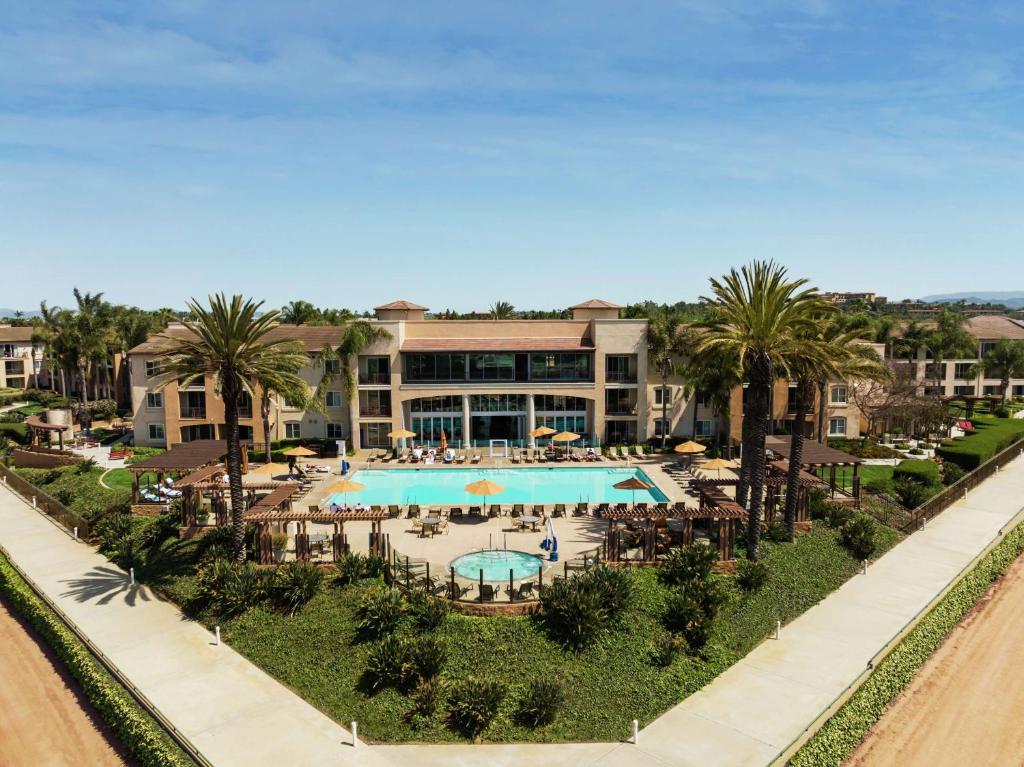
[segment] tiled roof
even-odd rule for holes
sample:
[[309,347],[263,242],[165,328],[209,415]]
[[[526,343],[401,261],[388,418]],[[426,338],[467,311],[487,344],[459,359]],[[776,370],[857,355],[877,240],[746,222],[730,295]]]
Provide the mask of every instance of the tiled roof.
[[[285,338],[301,342],[305,351],[312,353],[320,351],[327,344],[340,344],[343,328],[338,326],[300,325],[278,325],[266,335],[267,340]],[[151,337],[141,344],[130,350],[131,354],[158,353],[166,349],[173,340],[189,337],[190,333],[184,326],[171,326],[160,334]]]
[[993,315],[982,315],[969,318],[967,322],[967,329],[974,336],[980,340],[1006,339],[1019,340],[1024,340],[1024,322],[1003,316]]
[[0,341],[9,342],[30,342],[35,329],[30,326],[26,327],[4,326],[0,328]]
[[622,306],[600,299],[593,299],[568,307],[571,309],[619,309],[623,308]]
[[428,311],[427,307],[422,306],[406,300],[398,300],[375,307],[375,310],[399,310],[422,311]]
[[401,348],[402,352],[415,351],[450,351],[454,352],[475,351],[497,352],[502,351],[569,351],[590,350],[594,348],[589,339],[576,337],[560,338],[518,338],[431,338],[409,339],[404,342]]

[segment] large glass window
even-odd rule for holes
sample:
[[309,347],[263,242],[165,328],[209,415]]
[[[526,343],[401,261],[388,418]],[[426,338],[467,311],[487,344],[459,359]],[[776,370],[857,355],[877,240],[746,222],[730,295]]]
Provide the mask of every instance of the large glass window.
[[583,435],[587,434],[586,423],[586,417],[583,415],[560,415],[556,416],[548,415],[536,417],[536,425],[551,428],[558,432],[568,431]]
[[829,436],[846,436],[847,428],[847,419],[844,417],[834,417],[829,420]]
[[637,380],[637,355],[606,355],[606,381],[613,383],[635,383]]
[[530,358],[530,381],[592,381],[592,354],[585,352],[552,352],[550,353],[531,353]]
[[468,379],[473,380],[515,381],[515,355],[511,353],[472,353],[468,355]]
[[606,414],[613,415],[631,415],[636,412],[637,398],[637,390],[634,388],[622,389],[606,389],[605,393],[606,397],[605,408]]
[[451,415],[447,416],[412,416],[411,421],[411,430],[417,434],[415,440],[417,444],[439,444],[443,431],[446,439],[450,441],[457,441],[462,439],[463,431],[463,420],[461,415]]
[[367,384],[388,384],[390,381],[390,359],[386,356],[371,356],[365,358],[360,377],[360,383]]
[[953,395],[976,395],[976,387],[973,385],[958,385],[954,387]]
[[625,444],[634,444],[636,441],[637,427],[635,421],[622,420],[624,421],[606,421],[606,435],[605,442],[612,445]]
[[343,425],[341,423],[333,422],[327,422],[326,427],[326,437],[329,439],[343,439],[344,437]]
[[712,419],[698,419],[696,422],[695,436],[700,437],[712,437],[714,425]]
[[526,395],[516,394],[496,394],[494,395],[472,395],[470,399],[470,410],[475,413],[494,413],[498,412],[517,413],[526,412]]
[[390,439],[387,435],[391,431],[392,427],[389,422],[381,422],[379,423],[365,423],[361,425],[361,439],[362,447],[384,448],[391,447],[391,443]]
[[361,416],[374,416],[378,417],[391,415],[391,394],[390,390],[361,390],[359,394]]
[[535,411],[540,412],[585,412],[587,407],[587,402],[586,398],[552,395],[534,395],[534,401]]
[[462,381],[466,380],[466,355],[462,353],[409,353],[404,355],[405,375],[405,381],[435,382]]
[[971,369],[975,365],[972,363],[955,363],[954,372],[954,378],[959,379],[968,379],[973,377],[971,374]]

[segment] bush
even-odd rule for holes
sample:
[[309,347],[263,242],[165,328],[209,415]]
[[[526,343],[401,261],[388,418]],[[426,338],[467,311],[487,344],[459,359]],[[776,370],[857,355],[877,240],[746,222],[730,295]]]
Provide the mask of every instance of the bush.
[[951,444],[944,444],[936,453],[945,461],[955,463],[966,471],[972,471],[998,453],[1024,438],[1024,422],[1015,419],[1007,420],[988,418],[975,418],[976,430],[963,439],[954,440]]
[[907,452],[911,455],[924,455],[924,450],[919,447],[914,447]]
[[788,541],[788,534],[785,526],[780,520],[775,520],[765,526],[764,536],[766,540],[779,543]]
[[21,445],[27,445],[29,442],[29,430],[26,424],[22,423],[0,422],[0,435],[4,435],[12,441]]
[[581,576],[569,579],[560,579],[545,588],[540,597],[540,620],[547,631],[564,645],[578,652],[595,638],[606,626],[609,621],[609,614],[599,594],[592,589],[582,588],[578,582]]
[[344,585],[349,585],[354,583],[361,579],[365,573],[365,559],[361,554],[353,552],[348,552],[343,555],[335,565],[338,573],[338,582]]
[[662,637],[657,640],[651,656],[652,661],[655,665],[665,668],[671,666],[680,651],[682,642],[680,638],[671,634]]
[[876,549],[876,542],[875,538],[877,527],[875,520],[866,514],[859,514],[840,528],[839,537],[840,543],[849,550],[852,556],[859,561],[869,559],[874,553]]
[[848,507],[842,504],[830,503],[827,507],[827,522],[830,527],[835,528],[839,528],[853,518],[854,512]]
[[379,555],[371,553],[365,556],[363,561],[364,575],[365,578],[379,578],[383,576],[385,569],[386,562],[384,558]]
[[809,489],[808,498],[808,508],[811,519],[816,520],[828,519],[828,506],[829,508],[828,494],[823,488],[817,487]]
[[70,674],[77,682],[89,701],[141,767],[188,767],[194,763],[168,737],[156,722],[146,714],[126,690],[113,679],[84,645],[30,589],[6,560],[0,557],[0,593],[19,615],[36,630]]
[[413,641],[410,647],[409,659],[410,663],[410,674],[421,680],[430,680],[439,675],[447,657],[445,646],[436,636],[422,636]]
[[737,562],[737,582],[741,589],[746,593],[750,593],[759,589],[767,582],[770,573],[767,565],[762,561],[754,561],[747,559],[739,559]]
[[942,481],[944,485],[951,485],[960,480],[966,473],[961,467],[954,463],[945,462],[942,467]]
[[497,681],[480,679],[470,676],[453,688],[449,697],[449,723],[455,730],[468,736],[475,737],[484,731],[496,716],[506,693],[504,685]]
[[439,627],[446,619],[450,611],[448,603],[444,600],[436,598],[423,591],[413,591],[408,597],[408,610],[416,628],[422,631],[431,631]]
[[994,415],[999,418],[1009,418],[1010,412],[1006,407],[1000,406],[993,411]]
[[406,717],[416,729],[419,725],[425,727],[431,723],[440,705],[444,690],[444,681],[440,677],[427,680],[421,680],[414,689],[410,696],[414,706],[407,712]]
[[412,658],[410,644],[395,633],[389,633],[371,647],[366,660],[366,667],[363,678],[364,684],[372,691],[377,691],[389,686],[400,687],[410,678]]
[[324,579],[323,572],[315,565],[309,562],[295,561],[281,567],[273,585],[273,599],[278,608],[292,616],[319,592]]
[[374,588],[365,594],[356,611],[359,621],[358,628],[363,634],[374,637],[379,637],[392,632],[397,628],[403,614],[404,607],[399,590],[392,587],[385,588]]
[[869,493],[876,494],[881,494],[888,495],[893,493],[894,489],[894,485],[891,479],[881,477],[877,477],[867,481],[864,485],[864,490]]
[[599,565],[588,570],[577,578],[581,588],[589,589],[598,594],[608,614],[610,620],[618,620],[628,607],[632,593],[632,587],[629,573],[626,570]]
[[681,636],[693,652],[699,652],[706,644],[710,631],[712,620],[704,611],[699,603],[687,589],[682,588],[669,595],[666,604],[666,610],[663,616],[663,622],[667,629],[673,633]]
[[900,462],[893,470],[893,478],[896,483],[902,480],[911,480],[926,486],[934,486],[939,484],[939,466],[936,462],[928,460],[908,459]]
[[934,495],[935,491],[933,487],[920,484],[916,481],[908,479],[901,479],[895,483],[894,491],[901,504],[908,509],[913,509],[921,505]]
[[519,722],[529,727],[535,727],[547,725],[553,722],[564,704],[565,696],[563,684],[558,679],[541,678],[532,680],[519,704],[516,717]]
[[222,583],[219,592],[214,595],[213,605],[218,614],[227,617],[237,616],[266,600],[272,588],[273,582],[273,571],[256,567],[252,562],[241,565],[231,565],[229,573]]
[[713,567],[717,560],[717,550],[710,546],[699,544],[691,544],[670,551],[661,570],[660,575],[664,583],[671,586],[680,586],[695,581],[703,580],[709,577]]
[[152,541],[154,530],[151,524],[143,522],[137,523],[130,514],[116,514],[105,519],[98,527],[98,534],[101,540],[101,550],[114,562],[124,569],[141,568],[145,562],[147,548]]

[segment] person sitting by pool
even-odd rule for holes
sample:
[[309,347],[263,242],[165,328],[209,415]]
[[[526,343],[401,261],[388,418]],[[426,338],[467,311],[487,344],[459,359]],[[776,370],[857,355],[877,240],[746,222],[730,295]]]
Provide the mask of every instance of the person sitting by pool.
[[412,461],[417,462],[421,459],[423,455],[423,451],[421,447],[418,446],[413,448],[412,453]]
[[436,451],[434,448],[430,448],[427,454],[426,458],[425,463],[431,464],[435,462],[436,458]]
[[336,503],[331,503],[329,508],[331,512],[336,513],[340,513],[343,508]]
[[444,463],[452,463],[455,458],[455,450],[449,447],[444,452]]
[[591,446],[586,447],[586,456],[587,460],[596,460],[597,455],[595,449]]

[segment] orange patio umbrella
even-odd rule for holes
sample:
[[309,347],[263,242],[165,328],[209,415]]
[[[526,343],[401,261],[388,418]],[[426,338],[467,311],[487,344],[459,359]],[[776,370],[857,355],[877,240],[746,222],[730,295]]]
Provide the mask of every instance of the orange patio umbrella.
[[635,508],[635,492],[638,490],[647,490],[651,489],[655,486],[634,476],[614,484],[613,487],[617,489],[628,490],[632,491],[632,497],[633,505]]
[[441,430],[440,447],[442,455],[445,453],[448,444],[446,434],[444,429]]
[[488,496],[497,495],[505,491],[505,487],[486,479],[467,484],[464,489],[470,494],[484,497],[484,512],[486,517],[486,500]]
[[347,479],[343,479],[333,484],[327,488],[328,495],[333,495],[339,493],[343,494],[345,502],[344,505],[347,506],[347,494],[351,492],[357,492],[361,491],[366,487],[361,483]]

